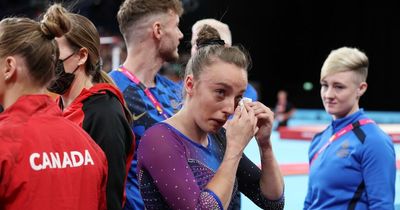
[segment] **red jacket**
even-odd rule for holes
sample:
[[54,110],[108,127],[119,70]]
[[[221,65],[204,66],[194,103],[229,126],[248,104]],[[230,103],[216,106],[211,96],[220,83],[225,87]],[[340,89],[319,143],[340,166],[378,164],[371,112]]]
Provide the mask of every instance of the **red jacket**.
[[9,210],[40,210],[76,210],[80,209],[89,210],[106,209],[105,192],[107,177],[107,161],[103,152],[85,131],[75,124],[62,117],[60,109],[47,95],[29,95],[22,96],[11,106],[0,115],[0,209]]
[[121,210],[124,204],[125,198],[125,184],[128,171],[130,167],[133,156],[134,146],[135,141],[134,136],[127,118],[131,114],[123,105],[125,102],[122,95],[119,90],[112,85],[104,83],[94,84],[90,89],[83,89],[77,98],[67,107],[63,108],[62,97],[57,98],[57,102],[63,110],[63,116],[68,119],[76,123],[84,129],[104,151],[107,157],[108,163],[107,203],[108,209],[117,210]]

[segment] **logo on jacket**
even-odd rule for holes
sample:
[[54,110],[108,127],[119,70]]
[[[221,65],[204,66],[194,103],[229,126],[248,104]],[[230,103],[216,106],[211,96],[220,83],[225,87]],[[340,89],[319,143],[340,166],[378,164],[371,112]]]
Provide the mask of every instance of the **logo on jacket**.
[[132,115],[133,120],[136,121],[146,114],[148,112],[146,111],[142,113],[137,115],[133,114]]
[[348,140],[344,140],[339,149],[336,153],[337,156],[341,158],[347,157],[349,155],[350,151],[350,144]]
[[38,153],[32,153],[29,158],[29,161],[32,169],[36,171],[47,169],[52,169],[56,168],[60,169],[65,168],[70,168],[84,166],[89,165],[94,165],[94,162],[88,150],[85,150],[83,155],[80,151],[74,151],[64,152],[61,154],[57,152],[52,152],[46,153],[48,152]]

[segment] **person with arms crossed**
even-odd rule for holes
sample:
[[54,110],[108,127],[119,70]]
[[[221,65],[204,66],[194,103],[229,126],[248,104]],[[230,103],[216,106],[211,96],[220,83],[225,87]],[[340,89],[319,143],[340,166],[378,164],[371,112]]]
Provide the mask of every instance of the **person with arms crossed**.
[[[247,69],[250,63],[250,58],[239,47],[225,47],[222,40],[213,40],[208,43],[196,43],[200,47],[188,62],[184,83],[185,99],[183,107],[177,114],[166,120],[157,124],[146,130],[138,149],[138,174],[141,192],[147,209],[230,209],[236,191],[241,191],[261,208],[278,210],[283,208],[284,204],[283,189],[283,179],[274,155],[270,139],[273,120],[273,112],[260,102],[244,102],[239,106],[247,85]],[[254,135],[260,149],[261,163],[261,170],[242,153],[244,149]],[[229,115],[233,115],[232,119],[227,122]],[[222,126],[226,123],[226,131]]]
[[[182,92],[180,87],[176,84],[158,73],[163,63],[177,60],[179,57],[178,50],[178,46],[183,36],[178,26],[180,17],[183,12],[182,3],[178,0],[125,0],[120,7],[117,17],[120,30],[124,38],[127,49],[127,57],[123,64],[117,69],[109,73],[123,94],[126,101],[127,105],[133,116],[132,128],[136,137],[136,145],[140,145],[140,140],[145,130],[157,122],[165,120],[179,110],[182,97]],[[127,201],[125,209],[135,210],[144,209],[143,202],[139,190],[136,174],[137,162],[137,158],[135,153],[128,176],[127,185]]]
[[64,118],[56,103],[47,94],[46,88],[54,76],[56,66],[60,65],[58,48],[54,37],[60,37],[70,30],[71,22],[64,8],[57,4],[53,4],[47,11],[40,23],[27,18],[6,18],[0,21],[0,104],[6,109],[0,116],[0,209],[7,210],[19,210],[24,209],[37,210],[70,209],[107,210],[106,200],[107,162],[104,152],[100,148],[84,130],[74,123]]
[[107,199],[107,208],[115,210],[122,209],[125,200],[124,196],[125,184],[127,175],[133,155],[134,147],[134,137],[129,122],[131,119],[131,115],[129,111],[125,106],[125,102],[121,92],[113,84],[112,80],[106,73],[101,70],[100,43],[100,38],[97,29],[90,20],[81,15],[68,12],[67,15],[71,22],[71,30],[56,40],[60,49],[60,58],[61,62],[56,70],[56,80],[51,83],[47,90],[61,95],[56,99],[59,106],[63,112],[64,117],[76,123],[84,129],[90,135],[106,154],[108,162]]
[[366,81],[368,72],[369,60],[365,54],[356,48],[342,47],[331,52],[323,64],[320,77],[322,102],[327,113],[332,116],[332,121],[324,131],[314,136],[309,149],[309,162],[310,166],[309,173],[308,190],[304,205],[304,210],[319,209],[347,209],[352,210],[377,209],[394,210],[394,204],[396,167],[396,159],[392,139],[372,120],[365,114],[363,109],[359,107],[359,100],[367,89]]

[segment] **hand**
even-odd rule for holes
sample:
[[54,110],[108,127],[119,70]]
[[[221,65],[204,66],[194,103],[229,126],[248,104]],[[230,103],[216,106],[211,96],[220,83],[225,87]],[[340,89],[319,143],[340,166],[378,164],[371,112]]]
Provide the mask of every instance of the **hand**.
[[241,110],[240,106],[236,107],[235,112],[231,120],[227,121],[226,125],[227,147],[227,152],[232,150],[235,154],[239,154],[241,155],[244,149],[252,138],[257,129],[257,118],[255,115],[254,110],[249,107],[245,105]]
[[246,104],[251,110],[253,110],[255,115],[257,119],[257,127],[258,129],[256,133],[255,132],[255,137],[260,147],[260,148],[265,149],[272,147],[271,146],[270,138],[272,130],[274,119],[274,114],[271,110],[271,109],[267,107],[263,104],[257,101],[253,102],[250,102]]

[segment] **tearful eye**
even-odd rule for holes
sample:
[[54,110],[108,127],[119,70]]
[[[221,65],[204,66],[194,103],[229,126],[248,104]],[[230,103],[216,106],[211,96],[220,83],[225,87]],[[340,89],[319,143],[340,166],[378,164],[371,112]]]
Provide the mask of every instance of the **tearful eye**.
[[235,100],[235,107],[238,105],[241,100],[242,100],[243,96],[239,96],[241,97],[236,97]]
[[225,92],[223,89],[217,89],[215,92],[218,94],[216,95],[223,96],[224,96]]

